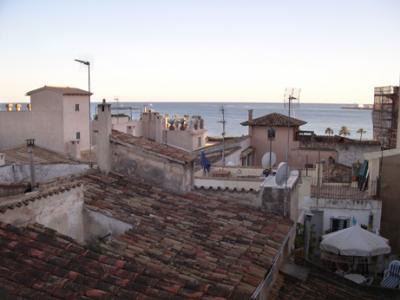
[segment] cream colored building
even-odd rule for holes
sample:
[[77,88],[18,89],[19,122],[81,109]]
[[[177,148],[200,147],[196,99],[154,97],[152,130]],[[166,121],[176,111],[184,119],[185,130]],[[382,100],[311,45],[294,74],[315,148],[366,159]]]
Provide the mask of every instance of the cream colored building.
[[[204,127],[204,120],[199,116],[170,117],[169,115],[163,115],[157,112],[145,109],[142,113],[140,119],[135,120],[126,115],[112,115],[112,129],[138,137],[143,137],[147,139],[178,148],[187,151],[191,152],[204,147],[206,144],[207,131]],[[93,128],[96,132],[98,125],[96,119],[93,123]],[[96,135],[92,136],[94,141],[96,144]]]
[[25,139],[34,138],[37,145],[57,152],[70,154],[73,156],[79,156],[79,152],[85,150],[89,150],[89,92],[78,88],[45,86],[31,91],[26,94],[30,97],[30,109],[19,111],[15,110],[0,112],[0,149],[5,149],[14,147],[25,143]]

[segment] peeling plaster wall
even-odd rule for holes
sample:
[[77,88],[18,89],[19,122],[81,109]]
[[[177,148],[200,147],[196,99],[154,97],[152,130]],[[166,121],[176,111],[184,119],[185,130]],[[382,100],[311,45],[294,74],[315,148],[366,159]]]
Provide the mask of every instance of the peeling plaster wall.
[[25,226],[32,223],[38,223],[55,230],[61,233],[69,236],[80,242],[84,242],[83,219],[82,213],[83,203],[83,190],[82,186],[81,186],[62,192],[55,193],[46,197],[38,199],[29,203],[28,205],[24,205],[12,209],[8,209],[5,213],[0,214],[0,221],[6,223],[10,223],[17,226]]
[[92,210],[88,208],[84,208],[83,212],[83,216],[84,224],[83,222],[84,230],[84,238],[87,243],[94,240],[98,240],[98,238],[102,238],[108,235],[113,236],[117,236],[122,234],[126,231],[132,228],[132,225],[126,223],[101,213]]
[[356,144],[352,145],[344,144],[339,144],[335,146],[338,154],[337,157],[337,162],[338,162],[347,166],[351,166],[358,161],[358,162],[362,163],[364,160],[364,153],[380,151],[380,146],[378,145],[367,145],[359,144],[361,145]]
[[28,202],[28,205],[23,205],[9,209],[0,215],[0,221],[18,226],[24,226],[34,223],[38,223],[53,229],[62,234],[69,236],[80,243],[86,243],[94,241],[107,235],[112,237],[123,233],[127,230],[132,228],[132,225],[123,222],[110,216],[97,212],[85,207],[84,200],[83,187],[79,186],[63,192],[55,192],[48,196]]
[[[35,165],[35,177],[37,182],[44,182],[49,181],[58,177],[71,176],[69,175],[81,174],[89,169],[88,165],[84,164],[49,164],[47,165]],[[9,165],[7,166],[0,167],[0,183],[6,183],[29,182],[30,180],[30,165]]]
[[139,176],[147,181],[155,184],[171,191],[178,192],[185,192],[191,190],[192,178],[191,165],[185,165],[145,152],[141,149],[128,147],[112,143],[112,162],[113,170],[120,173],[132,176],[133,175]]

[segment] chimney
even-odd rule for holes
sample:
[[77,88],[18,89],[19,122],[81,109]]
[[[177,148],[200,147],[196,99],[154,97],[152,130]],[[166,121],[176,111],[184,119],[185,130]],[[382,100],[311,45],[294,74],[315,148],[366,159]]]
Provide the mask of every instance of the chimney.
[[248,122],[251,122],[253,119],[253,109],[249,109],[248,112]]
[[26,141],[27,145],[27,149],[29,154],[30,160],[30,168],[31,186],[31,190],[35,190],[36,187],[35,172],[33,157],[33,149],[35,141],[35,139],[27,139]]
[[98,132],[96,138],[96,157],[98,166],[101,171],[107,173],[111,172],[111,152],[110,137],[112,129],[111,114],[111,104],[107,104],[104,98],[102,103],[98,105],[98,117],[97,124]]
[[[272,213],[278,215],[289,218],[293,221],[297,223],[298,215],[299,187],[298,183],[299,179],[299,172],[295,170],[290,172],[290,176],[282,183],[277,180],[276,175],[270,175],[266,177],[264,181],[261,185],[261,190],[259,196],[261,205],[264,210]],[[279,166],[278,169],[279,172]]]
[[249,122],[248,129],[248,134],[251,138],[252,136],[252,126],[249,124],[252,122],[253,118],[253,109],[249,109],[251,110],[248,110],[248,124]]

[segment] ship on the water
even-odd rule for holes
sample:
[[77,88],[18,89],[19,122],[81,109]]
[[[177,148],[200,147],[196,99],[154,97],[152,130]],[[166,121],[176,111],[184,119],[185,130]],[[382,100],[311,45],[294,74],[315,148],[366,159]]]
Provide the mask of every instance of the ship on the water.
[[365,110],[372,110],[373,108],[373,104],[353,104],[351,105],[343,106],[340,108],[344,109],[348,109]]

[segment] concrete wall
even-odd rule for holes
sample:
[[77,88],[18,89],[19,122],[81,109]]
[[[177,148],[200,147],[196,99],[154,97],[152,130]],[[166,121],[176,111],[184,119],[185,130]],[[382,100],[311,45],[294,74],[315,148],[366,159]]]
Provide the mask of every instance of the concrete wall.
[[400,252],[400,188],[399,180],[400,176],[400,154],[383,158],[381,186],[380,196],[382,203],[382,218],[381,233],[385,238],[389,239],[393,252],[398,253]]
[[171,161],[165,158],[159,157],[155,154],[145,152],[142,148],[132,147],[112,143],[111,147],[112,157],[112,169],[116,172],[132,176],[138,176],[144,179],[148,182],[153,183],[166,189],[177,192],[185,192],[191,189],[193,178],[192,180],[193,164],[185,165]]
[[0,149],[5,149],[12,148],[19,145],[26,143],[26,139],[33,137],[33,133],[31,125],[32,123],[32,113],[28,111],[19,112],[15,111],[9,112],[5,112],[1,111],[0,114]]
[[[88,96],[63,96],[63,127],[64,133],[63,133],[65,145],[72,140],[76,140],[76,132],[80,132],[80,149],[81,151],[89,149],[89,105]],[[75,111],[75,105],[79,103],[79,111]],[[65,151],[67,150],[65,147]]]
[[[164,134],[165,138],[164,138],[163,142],[169,145],[177,147],[183,149],[187,151],[193,151],[197,149],[205,146],[206,142],[206,136],[207,130],[189,130],[191,129],[184,130],[170,130],[166,129],[168,130],[164,130]],[[200,146],[198,143],[199,137],[201,141]]]
[[108,236],[114,237],[122,234],[133,227],[132,225],[126,223],[111,217],[92,210],[89,208],[84,207],[83,212],[83,224],[84,240],[86,243],[97,242],[99,238],[104,238]]
[[[80,146],[82,150],[88,149],[89,141],[88,102],[88,96],[63,96],[59,93],[47,90],[31,95],[32,111],[10,112],[0,112],[0,149],[12,148],[19,145],[24,144],[27,138],[34,138],[36,145],[61,153],[67,153],[67,143],[72,140],[76,139],[75,132],[81,132]],[[75,113],[75,104],[80,104],[80,111]]]
[[[265,210],[281,216],[289,217],[292,221],[297,222],[299,215],[299,201],[298,199],[300,194],[298,188],[299,173],[296,171],[292,171],[287,181],[287,185],[277,185],[274,176],[268,176],[263,182],[261,187],[262,189],[260,193],[261,196],[262,206]],[[287,186],[288,194],[286,198],[286,188]]]
[[64,141],[64,128],[62,95],[51,91],[42,91],[42,92],[33,94],[31,97],[32,110],[31,112],[32,116],[31,123],[27,126],[31,126],[34,133],[33,136],[36,140],[35,143],[39,146],[58,152],[65,153],[66,148]]
[[[130,134],[134,136],[141,137],[142,135],[142,131],[141,122],[137,120],[130,120],[124,123],[120,122],[119,123],[115,122],[114,118],[112,118],[112,129],[122,132]],[[129,128],[130,126],[130,130]]]
[[[241,148],[236,151],[225,157],[225,161],[227,165],[237,166],[241,166],[242,164],[242,158],[241,156],[242,152],[250,146],[251,142],[250,138],[249,138],[242,140],[239,144],[240,147]],[[217,164],[220,163],[219,161]]]
[[324,161],[328,161],[330,157],[334,158],[336,161],[337,157],[337,152],[334,150],[325,150],[305,149],[294,149],[291,153],[292,164],[290,166],[293,168],[304,169],[306,163],[315,165],[319,160]]
[[34,223],[38,223],[55,230],[63,234],[70,236],[80,242],[84,242],[83,218],[82,214],[83,202],[83,190],[82,186],[80,186],[67,191],[55,193],[44,198],[41,198],[20,207],[8,210],[4,213],[0,214],[0,221],[6,223],[10,223],[17,226],[25,226]]
[[[38,223],[55,230],[60,233],[71,237],[80,243],[90,243],[106,236],[117,236],[132,228],[132,225],[126,223],[119,220],[92,210],[85,207],[84,202],[83,186],[78,186],[65,191],[58,191],[51,193],[45,197],[40,198],[33,201],[28,201],[28,205],[23,205],[9,209],[5,212],[0,214],[0,221],[18,226],[25,226],[29,224]],[[33,196],[34,192],[30,194],[25,194],[26,197]]]
[[373,216],[373,225],[372,230],[377,233],[380,233],[381,222],[382,202],[377,200],[350,200],[326,199],[322,198],[318,199],[318,206],[317,203],[317,199],[311,197],[311,204],[310,209],[314,210],[323,211],[323,230],[322,235],[330,229],[330,221],[332,217],[349,217],[351,221],[353,217],[354,217],[358,224],[368,225],[369,219],[371,212]]
[[[88,165],[84,164],[50,164],[46,165],[42,164],[40,165],[35,165],[35,176],[36,182],[46,182],[55,179],[55,178],[73,175],[77,175],[85,172],[89,169]],[[26,182],[30,182],[30,165],[8,165],[6,166],[0,167],[0,183],[9,183]]]
[[347,166],[351,166],[358,161],[362,163],[364,160],[364,154],[366,153],[378,151],[380,150],[380,145],[372,145],[352,144],[338,144],[336,145],[337,155],[337,162],[338,162]]
[[97,163],[101,171],[106,173],[110,172],[112,168],[111,157],[112,153],[111,152],[110,135],[112,130],[111,115],[111,105],[104,102],[98,105],[98,119],[96,123],[97,132],[95,135],[96,142],[96,146],[95,150]]
[[163,141],[163,131],[165,127],[165,118],[161,115],[159,113],[155,112],[147,111],[149,112],[143,112],[141,121],[142,125],[142,135],[147,138],[151,140],[156,141],[160,143]]
[[[268,127],[260,126],[252,126],[251,146],[255,147],[254,166],[261,166],[261,161],[263,154],[270,151],[269,142],[267,138],[267,133]],[[285,160],[286,147],[287,143],[287,127],[276,127],[275,130],[276,132],[276,136],[272,143],[272,150],[277,156],[277,164]],[[292,127],[290,133],[290,145],[289,149],[298,148],[299,143],[297,141],[293,141],[294,135]]]

